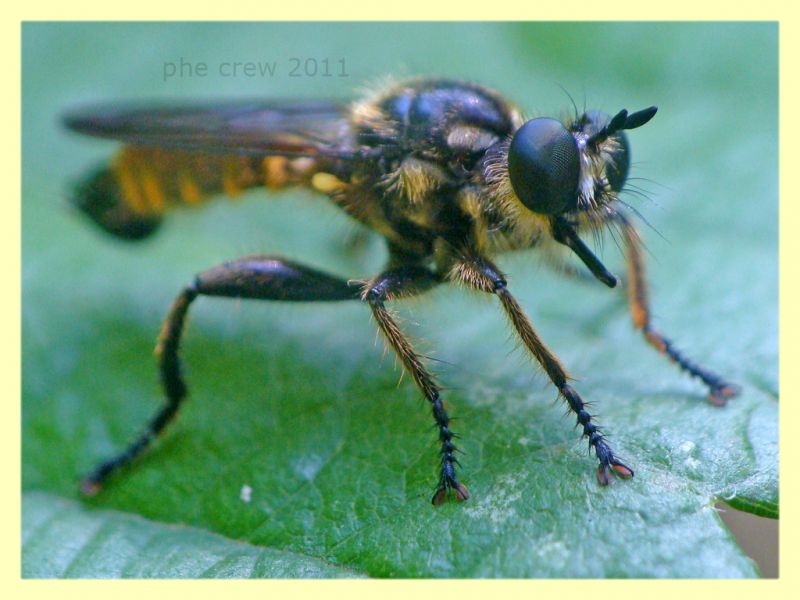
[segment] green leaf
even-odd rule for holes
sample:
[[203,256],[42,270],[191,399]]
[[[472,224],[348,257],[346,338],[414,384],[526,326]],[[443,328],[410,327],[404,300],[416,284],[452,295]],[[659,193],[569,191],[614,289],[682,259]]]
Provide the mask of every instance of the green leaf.
[[[715,500],[758,514],[777,518],[777,30],[773,24],[539,24],[535,25],[345,24],[320,30],[312,25],[28,24],[23,28],[23,575],[27,577],[127,576],[622,577],[754,577],[757,573],[715,513]],[[594,478],[595,463],[545,377],[518,351],[496,304],[449,287],[395,307],[441,377],[464,453],[462,475],[473,496],[467,503],[430,506],[438,456],[429,408],[382,350],[366,307],[354,304],[296,305],[198,299],[183,346],[191,395],[176,422],[154,448],[91,502],[77,499],[79,476],[128,442],[158,407],[161,398],[152,350],[165,308],[194,273],[231,257],[258,252],[283,255],[348,278],[366,278],[380,269],[386,255],[378,238],[350,244],[354,226],[326,201],[304,192],[250,193],[235,204],[221,200],[199,211],[173,214],[153,241],[126,245],[103,237],[59,202],[72,179],[109,154],[110,145],[67,137],[57,126],[57,113],[80,100],[179,94],[341,96],[402,63],[414,72],[466,76],[498,88],[527,108],[555,114],[566,102],[554,80],[609,112],[660,105],[654,121],[630,133],[636,175],[662,183],[641,182],[656,202],[626,197],[665,238],[642,226],[648,246],[656,325],[691,356],[742,385],[743,393],[722,410],[706,403],[703,388],[678,372],[631,330],[623,293],[566,279],[537,265],[535,252],[500,257],[512,287],[544,338],[576,377],[575,385],[592,404],[616,451],[637,471],[634,479],[600,489]],[[181,56],[196,61],[275,59],[283,69],[293,56],[346,57],[351,78],[259,81],[213,77],[162,81],[160,66]],[[618,272],[625,267],[610,237],[603,259]]]
[[23,495],[23,577],[114,578],[124,577],[185,578],[215,577],[254,578],[272,577],[295,578],[353,577],[358,575],[347,568],[331,565],[322,560],[279,550],[255,547],[187,526],[165,525],[115,511],[89,509],[78,502],[39,492],[30,492]]

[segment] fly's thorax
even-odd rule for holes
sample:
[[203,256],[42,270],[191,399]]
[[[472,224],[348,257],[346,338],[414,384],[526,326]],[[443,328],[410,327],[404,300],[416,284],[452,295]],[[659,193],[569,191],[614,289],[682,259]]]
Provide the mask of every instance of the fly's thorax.
[[483,214],[484,199],[481,194],[482,178],[479,165],[488,149],[507,137],[521,122],[518,111],[494,92],[474,84],[448,80],[421,79],[390,85],[351,106],[351,120],[357,144],[378,151],[376,160],[365,161],[358,173],[364,183],[358,186],[358,201],[345,200],[351,207],[348,212],[358,210],[367,224],[380,232],[394,244],[407,249],[411,246],[430,248],[437,238],[453,239],[473,236],[485,240],[488,221]]
[[394,161],[387,173],[381,176],[378,187],[383,189],[385,193],[393,197],[398,202],[419,208],[443,187],[455,185],[455,181],[443,166],[437,162],[410,155],[399,160]]
[[422,173],[426,179],[437,178],[436,174],[425,173],[413,160],[424,160],[437,166],[451,178],[462,179],[472,170],[488,148],[511,133],[521,122],[518,111],[495,92],[471,83],[441,79],[416,79],[386,87],[351,106],[351,121],[357,143],[361,146],[380,150],[379,156],[388,176],[402,167],[404,171],[396,174],[408,181],[408,174]]

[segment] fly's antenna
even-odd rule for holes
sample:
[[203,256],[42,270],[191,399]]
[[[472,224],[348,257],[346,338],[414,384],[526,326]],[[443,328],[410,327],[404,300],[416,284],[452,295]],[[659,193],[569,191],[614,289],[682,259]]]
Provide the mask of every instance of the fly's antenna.
[[609,137],[619,131],[633,129],[640,127],[650,121],[657,112],[657,106],[652,106],[630,114],[625,108],[619,112],[599,131],[593,135],[587,140],[587,144],[595,145],[604,141]]

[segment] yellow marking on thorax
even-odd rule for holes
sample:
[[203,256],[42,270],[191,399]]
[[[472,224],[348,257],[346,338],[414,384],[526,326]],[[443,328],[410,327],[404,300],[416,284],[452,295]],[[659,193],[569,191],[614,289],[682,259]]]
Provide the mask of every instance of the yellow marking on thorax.
[[462,211],[469,216],[472,224],[472,241],[478,251],[482,252],[486,250],[489,244],[488,230],[481,197],[469,188],[466,188],[459,192],[458,199],[459,204]]
[[398,168],[384,177],[382,183],[388,192],[395,193],[410,203],[419,205],[431,194],[446,181],[447,177],[441,168],[427,161],[412,157],[408,157],[402,161]]

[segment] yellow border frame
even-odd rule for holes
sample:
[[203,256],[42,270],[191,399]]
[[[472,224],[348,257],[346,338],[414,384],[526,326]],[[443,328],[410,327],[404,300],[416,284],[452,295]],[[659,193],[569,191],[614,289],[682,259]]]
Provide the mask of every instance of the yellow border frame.
[[199,599],[224,594],[226,598],[265,597],[317,598],[323,594],[352,598],[379,595],[388,599],[405,598],[409,593],[434,597],[484,598],[489,594],[569,598],[603,597],[670,598],[692,594],[708,597],[714,593],[729,598],[768,594],[771,600],[797,594],[798,571],[790,566],[800,564],[796,499],[798,486],[798,444],[793,427],[800,419],[800,405],[785,392],[800,388],[798,369],[787,369],[800,355],[795,353],[800,315],[800,284],[791,276],[799,270],[792,259],[800,255],[800,235],[792,235],[800,224],[800,209],[791,194],[787,168],[797,160],[798,118],[780,120],[780,373],[781,405],[780,409],[781,505],[780,547],[781,573],[779,580],[741,581],[696,580],[612,581],[583,580],[445,581],[162,581],[44,581],[20,579],[20,393],[21,236],[20,232],[21,154],[21,20],[93,19],[160,20],[241,20],[245,19],[292,20],[576,20],[751,20],[779,21],[780,103],[785,116],[800,105],[798,90],[800,27],[790,1],[763,0],[744,7],[718,1],[703,3],[675,0],[663,4],[621,0],[584,5],[573,0],[558,2],[514,2],[501,6],[484,3],[473,9],[463,0],[426,1],[410,0],[360,5],[348,0],[304,0],[299,4],[223,3],[201,8],[187,2],[140,1],[130,6],[94,0],[73,0],[66,6],[51,1],[27,3],[4,9],[2,63],[8,92],[3,95],[4,132],[3,159],[7,172],[0,228],[2,271],[7,285],[0,297],[2,304],[2,378],[6,416],[2,419],[3,471],[8,487],[3,499],[2,589],[14,597],[107,598],[140,600],[141,594]]

